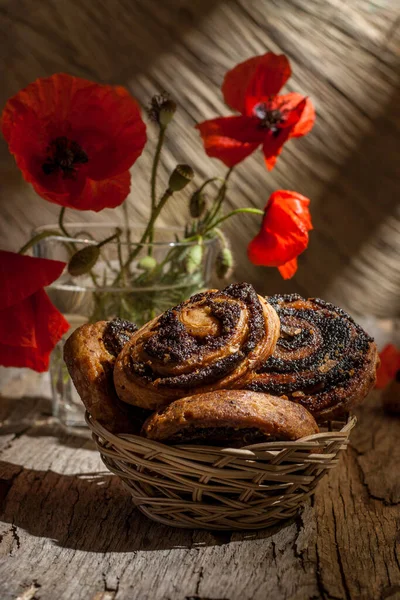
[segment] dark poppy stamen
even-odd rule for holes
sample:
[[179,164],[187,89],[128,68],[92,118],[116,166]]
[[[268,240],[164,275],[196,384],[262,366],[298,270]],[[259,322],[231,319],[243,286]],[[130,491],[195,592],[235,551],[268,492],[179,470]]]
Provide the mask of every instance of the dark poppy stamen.
[[46,160],[42,165],[42,169],[45,174],[49,175],[58,171],[61,170],[64,178],[68,178],[73,179],[77,171],[77,165],[88,163],[88,157],[86,153],[76,141],[70,141],[67,137],[63,136],[55,139],[51,142],[47,149],[47,156]]
[[273,135],[277,135],[279,133],[280,125],[284,122],[285,118],[284,112],[277,108],[272,110],[265,102],[261,102],[254,107],[254,114],[260,121],[259,127],[263,129],[268,129]]

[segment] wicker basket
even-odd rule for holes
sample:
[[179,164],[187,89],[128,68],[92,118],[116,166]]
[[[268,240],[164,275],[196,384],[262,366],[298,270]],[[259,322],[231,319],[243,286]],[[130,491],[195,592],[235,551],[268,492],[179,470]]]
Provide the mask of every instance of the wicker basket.
[[134,504],[149,518],[174,527],[199,528],[214,530],[247,530],[267,527],[294,516],[305,500],[313,494],[320,479],[338,463],[341,452],[345,450],[349,441],[349,435],[356,422],[356,417],[350,417],[346,423],[331,422],[328,430],[293,442],[273,442],[258,444],[239,449],[222,448],[184,444],[177,446],[170,446],[133,435],[113,435],[90,416],[86,414],[87,423],[106,467],[120,478],[133,497]]

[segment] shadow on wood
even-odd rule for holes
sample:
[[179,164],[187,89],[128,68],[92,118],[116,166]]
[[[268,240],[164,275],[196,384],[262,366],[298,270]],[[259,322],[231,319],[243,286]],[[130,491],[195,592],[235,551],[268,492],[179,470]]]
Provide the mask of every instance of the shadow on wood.
[[[172,528],[152,522],[133,507],[131,498],[117,478],[107,473],[89,473],[68,475],[57,473],[51,470],[45,471],[29,469],[0,460],[0,519],[17,526],[36,536],[52,539],[61,547],[97,552],[116,552],[153,551],[172,548],[190,548],[220,545],[231,542],[231,534],[227,532],[207,532]],[[293,522],[293,518],[279,526],[255,533],[239,534],[242,539],[261,539],[268,538]]]

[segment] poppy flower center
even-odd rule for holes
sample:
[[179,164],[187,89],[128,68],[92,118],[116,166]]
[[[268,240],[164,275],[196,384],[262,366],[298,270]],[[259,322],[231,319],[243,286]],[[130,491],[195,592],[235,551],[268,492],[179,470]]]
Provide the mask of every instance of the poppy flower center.
[[253,110],[255,115],[260,121],[259,127],[263,129],[268,129],[273,135],[277,135],[279,131],[279,127],[285,119],[283,112],[279,108],[273,109],[270,108],[267,103],[261,102],[255,106]]
[[53,139],[47,149],[47,157],[45,161],[42,165],[42,169],[45,174],[48,175],[61,171],[64,179],[68,178],[73,179],[78,169],[78,166],[87,163],[89,159],[86,153],[76,141],[69,140],[67,137],[64,136]]

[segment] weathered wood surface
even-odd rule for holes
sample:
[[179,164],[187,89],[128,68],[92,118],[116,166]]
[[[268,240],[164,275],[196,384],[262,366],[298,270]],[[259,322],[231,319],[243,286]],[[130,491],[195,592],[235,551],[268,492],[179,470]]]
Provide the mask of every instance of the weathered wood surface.
[[[301,259],[299,272],[293,281],[284,283],[276,272],[248,266],[244,248],[259,226],[254,217],[230,222],[227,229],[235,244],[237,266],[235,279],[250,279],[264,292],[297,291],[306,295],[321,295],[355,311],[392,316],[399,311],[400,279],[399,142],[400,3],[396,0],[279,0],[163,0],[71,0],[63,3],[57,0],[1,0],[0,5],[0,66],[2,74],[0,106],[9,96],[38,76],[64,71],[98,81],[125,84],[144,105],[155,90],[168,88],[181,107],[170,133],[161,168],[164,180],[177,161],[187,161],[195,166],[198,178],[223,173],[223,165],[205,157],[197,132],[192,128],[196,121],[227,113],[219,89],[225,71],[249,56],[269,50],[288,54],[294,70],[287,90],[297,90],[311,96],[317,108],[318,120],[311,136],[288,143],[273,173],[267,174],[259,152],[242,165],[233,177],[228,202],[230,206],[264,205],[270,192],[276,188],[296,189],[311,198],[314,228],[309,249]],[[19,175],[3,141],[0,146],[0,237],[2,247],[17,250],[33,227],[55,221],[58,208],[36,197]],[[147,211],[149,161],[154,144],[150,143],[146,153],[133,168],[134,188],[130,198],[132,220],[141,220]],[[179,197],[162,216],[163,223],[182,223],[185,214]],[[90,213],[68,215],[69,220],[119,220],[119,210],[94,216]]]
[[117,480],[105,471],[92,442],[85,433],[66,433],[49,417],[50,401],[44,397],[35,374],[5,376],[2,371],[3,384],[0,405],[1,438],[0,475],[0,596],[2,600],[180,600],[318,600],[395,600],[400,598],[400,505],[399,452],[400,419],[388,418],[382,411],[378,394],[372,395],[359,412],[359,423],[353,433],[351,446],[339,465],[321,483],[312,504],[306,506],[299,517],[279,528],[250,534],[177,530],[150,522],[132,507],[130,498]]

